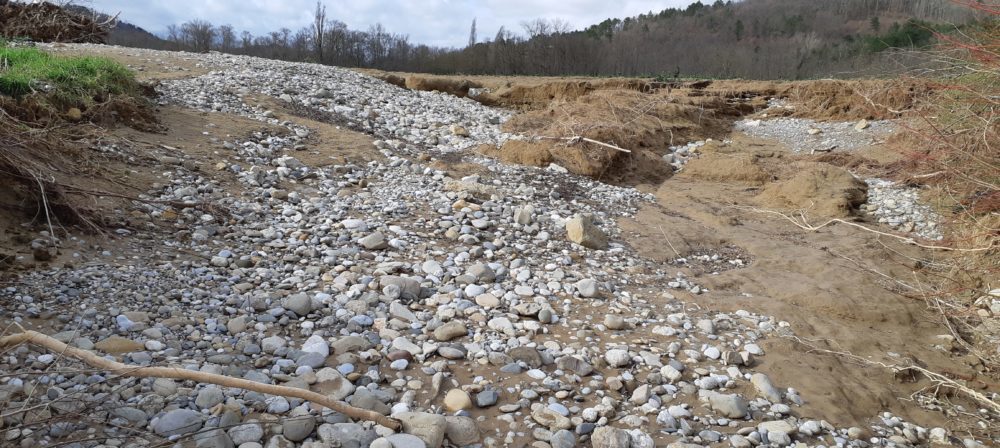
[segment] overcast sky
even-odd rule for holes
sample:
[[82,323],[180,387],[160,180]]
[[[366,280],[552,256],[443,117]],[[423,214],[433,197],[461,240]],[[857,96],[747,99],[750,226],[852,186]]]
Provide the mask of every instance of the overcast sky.
[[[340,20],[353,29],[366,29],[372,24],[381,23],[391,32],[410,35],[410,42],[441,46],[463,46],[467,43],[472,19],[477,19],[479,40],[493,37],[501,25],[521,33],[520,22],[535,18],[561,19],[566,21],[576,30],[612,17],[620,18],[672,7],[686,6],[695,0],[400,0],[326,0],[328,18]],[[248,30],[256,35],[286,27],[295,31],[309,24],[315,7],[314,0],[86,0],[78,3],[88,4],[99,11],[112,14],[121,13],[121,19],[162,35],[168,24],[178,24],[195,18],[207,20],[217,25],[229,23],[239,31]]]

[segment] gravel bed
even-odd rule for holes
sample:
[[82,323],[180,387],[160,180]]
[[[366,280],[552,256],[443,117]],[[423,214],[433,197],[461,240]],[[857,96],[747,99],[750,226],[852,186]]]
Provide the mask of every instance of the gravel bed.
[[[170,181],[147,196],[190,204],[215,203],[216,213],[193,207],[148,207],[148,213],[175,223],[171,234],[136,232],[156,245],[139,255],[109,252],[91,262],[27,273],[0,291],[3,313],[15,322],[45,320],[58,338],[74,346],[111,354],[136,365],[168,365],[311,390],[403,421],[404,431],[397,432],[291,399],[237,389],[159,379],[131,379],[85,370],[73,362],[25,346],[2,354],[0,398],[11,409],[43,408],[37,413],[15,412],[2,437],[11,446],[156,446],[161,439],[194,439],[199,447],[442,446],[654,447],[654,439],[703,446],[897,446],[947,442],[951,436],[940,428],[926,429],[886,413],[869,428],[840,428],[799,413],[805,398],[790,384],[775,384],[759,369],[764,339],[793,333],[788,323],[746,310],[725,313],[686,306],[672,292],[713,293],[672,268],[693,264],[710,273],[739,268],[750,261],[738,248],[706,249],[668,266],[646,261],[621,242],[615,218],[630,216],[653,197],[630,188],[610,186],[551,167],[547,169],[511,166],[470,154],[464,160],[484,166],[484,173],[455,179],[414,159],[414,155],[464,153],[468,148],[509,138],[498,127],[510,114],[446,95],[402,90],[363,75],[336,68],[216,54],[203,57],[221,70],[200,77],[163,83],[163,102],[242,115],[287,128],[283,136],[257,133],[239,141],[220,142],[244,191],[233,194],[185,167],[183,154],[167,165]],[[375,144],[386,160],[362,165],[307,166],[294,156],[311,130],[275,119],[272,112],[243,104],[243,95],[260,92],[334,113],[381,138]]]
[[754,119],[742,120],[736,123],[735,129],[753,137],[773,139],[787,146],[794,152],[799,153],[850,151],[872,146],[887,138],[894,130],[894,125],[888,121],[865,121],[862,129],[861,123],[843,122],[823,122],[814,120],[797,118],[774,118],[772,119]]
[[907,187],[885,179],[872,178],[864,180],[868,185],[868,198],[866,204],[861,205],[861,210],[876,219],[879,223],[884,224],[898,231],[915,235],[921,238],[932,240],[941,240],[943,236],[939,229],[940,216],[930,207],[920,203],[919,189]]

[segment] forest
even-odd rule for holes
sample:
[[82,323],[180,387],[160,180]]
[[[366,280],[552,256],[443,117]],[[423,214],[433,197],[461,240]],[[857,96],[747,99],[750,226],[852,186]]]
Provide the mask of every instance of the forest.
[[577,31],[561,20],[538,19],[521,22],[519,29],[477,30],[474,17],[470,21],[469,36],[468,45],[463,48],[437,48],[410,41],[407,35],[395,33],[379,24],[357,31],[335,17],[328,17],[323,2],[317,2],[313,21],[297,30],[279,29],[260,36],[200,19],[169,26],[164,36],[154,36],[134,26],[122,24],[111,34],[111,43],[128,46],[197,51],[217,51],[293,61],[306,61],[341,66],[443,74],[530,75],[558,75],[747,78],[752,79],[799,79],[887,74],[908,67],[910,60],[889,49],[917,49],[930,45],[936,32],[949,32],[988,19],[978,17],[959,0],[757,0],[727,1],[717,0],[713,3],[696,2],[683,9],[674,8],[627,18],[611,18]]

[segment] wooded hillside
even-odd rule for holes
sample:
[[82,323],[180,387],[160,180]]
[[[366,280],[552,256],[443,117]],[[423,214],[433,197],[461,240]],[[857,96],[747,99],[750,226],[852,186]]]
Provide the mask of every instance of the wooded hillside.
[[395,34],[378,24],[365,31],[354,30],[334,17],[326,17],[325,7],[318,2],[313,23],[297,31],[283,29],[259,36],[198,20],[170,27],[164,41],[152,42],[148,37],[120,27],[111,35],[114,43],[159,48],[170,46],[198,51],[216,50],[279,59],[389,70],[449,74],[643,76],[673,77],[692,76],[794,79],[886,73],[892,69],[883,51],[890,48],[920,48],[932,42],[934,30],[950,31],[978,20],[972,11],[955,0],[763,0],[719,1],[709,4],[697,2],[684,9],[667,9],[624,19],[612,18],[580,30],[570,30],[565,21],[540,19],[522,22],[520,31],[502,28],[478,43],[474,23],[469,46],[460,49],[438,48],[411,42],[407,35]]

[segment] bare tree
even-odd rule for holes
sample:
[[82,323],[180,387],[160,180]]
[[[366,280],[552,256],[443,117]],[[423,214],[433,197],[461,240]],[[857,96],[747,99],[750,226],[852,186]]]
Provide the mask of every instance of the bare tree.
[[544,19],[539,18],[527,21],[522,21],[521,25],[530,38],[533,38],[550,34],[550,26],[548,21]]
[[321,1],[317,1],[313,25],[313,38],[317,61],[321,63],[324,61],[324,46],[326,19],[326,6]]
[[178,25],[172,24],[167,27],[167,39],[172,42],[177,43],[181,43],[181,35]]
[[206,52],[210,50],[216,34],[216,29],[211,23],[198,19],[181,24],[181,32],[187,44],[192,47],[195,51]]
[[477,42],[477,28],[476,19],[474,18],[472,22],[469,39],[468,47],[474,47]]
[[243,31],[240,36],[241,42],[241,47],[245,53],[252,48],[253,42],[253,35],[248,31]]
[[218,39],[220,51],[229,52],[233,50],[236,44],[236,35],[232,25],[226,24],[218,27]]

